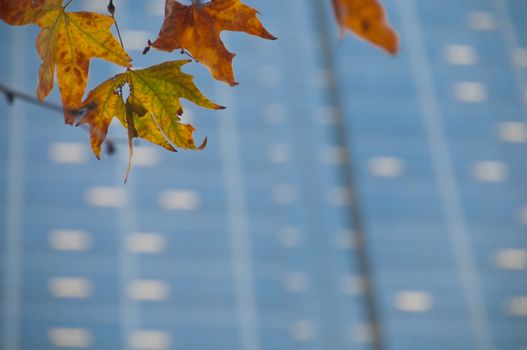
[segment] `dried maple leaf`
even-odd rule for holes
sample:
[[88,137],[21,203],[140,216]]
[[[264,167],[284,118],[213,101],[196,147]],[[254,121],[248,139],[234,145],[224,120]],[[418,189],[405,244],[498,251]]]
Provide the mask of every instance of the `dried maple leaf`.
[[23,25],[36,22],[37,18],[48,12],[61,6],[63,0],[0,0],[0,19],[11,25]]
[[332,0],[336,18],[341,28],[341,34],[343,34],[344,30],[348,29],[355,33],[362,38],[384,49],[394,55],[398,50],[398,38],[396,32],[389,26],[384,9],[378,0]]
[[[105,139],[110,124],[113,118],[117,117],[128,132],[130,151],[130,158],[132,154],[132,139],[136,137],[142,138],[159,145],[171,151],[176,151],[176,147],[187,149],[204,149],[206,140],[200,146],[196,146],[193,137],[194,127],[189,124],[180,123],[183,111],[180,98],[184,98],[202,107],[213,109],[224,109],[206,98],[193,83],[193,76],[181,72],[181,67],[191,60],[179,60],[164,63],[141,70],[129,70],[114,77],[104,82],[89,93],[82,106],[88,110],[78,124],[88,123],[90,127],[91,143],[92,149],[97,158],[100,158],[101,146]],[[125,85],[129,87],[129,94],[125,102],[122,91]]]
[[190,5],[184,5],[175,0],[165,0],[165,18],[158,37],[154,42],[148,44],[160,50],[169,51],[176,49],[187,49],[195,59],[208,67],[215,79],[223,81],[231,85],[237,85],[233,75],[232,61],[235,54],[229,52],[225,47],[220,37],[220,33],[224,30],[245,32],[253,35],[272,40],[277,39],[267,31],[256,16],[258,12],[254,9],[244,4],[239,0],[214,0],[205,4],[198,3]]
[[0,0],[1,18],[8,23],[20,25],[32,23],[40,26],[41,30],[36,42],[37,49],[42,61],[39,70],[39,82],[37,90],[37,98],[42,101],[53,90],[55,70],[57,70],[58,83],[61,94],[66,123],[71,124],[75,121],[71,111],[79,108],[86,88],[89,68],[89,60],[95,56],[125,67],[131,67],[131,59],[110,32],[110,28],[114,23],[114,19],[110,16],[88,12],[66,12],[61,0],[24,0],[20,1],[6,0]]
[[114,22],[113,18],[109,16],[86,12],[77,12],[67,13],[62,9],[52,11],[37,20],[37,23],[42,29],[37,40],[37,48],[42,61],[39,71],[39,85],[37,91],[38,98],[42,100],[49,94],[53,86],[53,78],[56,65],[59,88],[61,92],[63,106],[66,111],[65,116],[67,124],[73,123],[73,116],[67,110],[79,108],[86,87],[89,68],[89,60],[93,57],[98,57],[125,67],[131,67],[131,59],[109,31]]
[[[107,134],[109,126],[113,118],[117,116],[123,122],[122,118],[126,115],[126,109],[119,89],[126,83],[125,75],[120,74],[104,82],[91,91],[83,103],[84,107],[88,108],[85,114],[78,124],[89,123],[90,127],[90,136],[92,149],[97,158],[100,158],[101,150],[101,146]],[[126,118],[124,122],[126,125]]]

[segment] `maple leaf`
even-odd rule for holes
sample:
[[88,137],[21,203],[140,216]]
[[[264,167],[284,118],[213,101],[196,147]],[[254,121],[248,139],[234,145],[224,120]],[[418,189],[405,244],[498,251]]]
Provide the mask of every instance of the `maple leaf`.
[[63,0],[0,0],[0,19],[11,25],[23,25],[36,22],[37,18],[48,12],[61,6]]
[[41,27],[41,31],[36,41],[37,50],[42,60],[39,70],[39,82],[37,90],[37,96],[40,101],[47,97],[53,88],[56,68],[58,83],[61,94],[66,123],[72,124],[74,119],[71,111],[79,108],[86,88],[90,58],[98,57],[125,67],[131,67],[131,59],[110,32],[110,28],[114,23],[114,19],[110,16],[88,12],[66,12],[61,0],[0,0],[1,18],[9,24],[21,25],[33,23]]
[[345,29],[349,29],[360,37],[384,49],[394,55],[398,50],[398,38],[396,32],[389,26],[384,9],[378,0],[332,0],[336,18],[341,28],[341,35],[344,33]]
[[[102,83],[90,92],[81,107],[87,108],[85,115],[77,124],[89,123],[90,127],[90,136],[92,149],[97,158],[100,158],[101,150],[101,146],[107,134],[109,126],[113,118],[116,116],[123,122],[122,118],[126,115],[126,110],[119,88],[123,86],[126,82],[125,77],[120,74]],[[126,118],[123,123],[126,125]]]
[[[139,70],[128,70],[124,73],[119,74],[104,82],[90,92],[82,105],[87,111],[78,124],[89,124],[92,149],[96,157],[100,158],[101,146],[105,139],[110,124],[113,118],[117,117],[121,123],[128,131],[130,154],[130,160],[133,152],[132,142],[133,138],[139,137],[161,146],[171,151],[176,151],[176,147],[187,149],[203,149],[206,144],[206,138],[200,146],[196,146],[193,136],[194,126],[180,122],[183,111],[180,98],[184,98],[202,107],[213,109],[221,109],[225,108],[208,100],[194,85],[192,76],[182,72],[180,68],[191,60],[176,60]],[[129,94],[125,102],[122,89],[125,85],[129,87]]]
[[98,57],[125,67],[131,67],[131,59],[110,32],[110,28],[114,23],[114,19],[110,16],[87,12],[65,12],[63,8],[50,12],[36,21],[42,30],[37,39],[37,49],[42,60],[39,70],[39,85],[37,91],[37,96],[41,101],[52,91],[55,65],[57,69],[58,84],[61,94],[63,106],[65,110],[65,122],[72,125],[74,118],[68,110],[76,109],[80,106],[86,87],[89,68],[89,60],[93,57]]
[[215,79],[225,82],[232,86],[238,84],[235,80],[232,65],[232,61],[235,54],[228,52],[219,36],[223,30],[244,32],[267,39],[277,39],[267,31],[256,16],[258,12],[254,9],[244,4],[239,0],[214,0],[205,4],[197,3],[190,5],[184,5],[175,0],[165,0],[165,18],[158,37],[153,43],[148,42],[153,48],[170,52],[176,49],[186,49],[198,61],[208,67]]

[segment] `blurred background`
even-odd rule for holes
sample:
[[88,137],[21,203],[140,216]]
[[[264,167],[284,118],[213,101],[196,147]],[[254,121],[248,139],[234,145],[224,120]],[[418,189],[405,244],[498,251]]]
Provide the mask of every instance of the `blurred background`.
[[[128,152],[123,129],[115,124],[111,135],[117,151],[98,162],[90,151],[87,131],[63,125],[62,114],[17,100],[12,104],[0,97],[0,350],[68,349],[327,350],[527,350],[527,1],[512,0],[383,0],[401,42],[401,52],[394,58],[350,35],[340,41],[329,0],[244,1],[260,11],[263,24],[280,40],[272,42],[230,31],[222,34],[228,48],[238,54],[233,65],[240,85],[234,89],[212,79],[206,68],[193,62],[184,68],[208,97],[229,109],[211,112],[185,102],[185,120],[194,123],[198,141],[208,135],[208,147],[202,152],[181,151],[175,154],[138,141],[128,184],[123,184]],[[141,53],[148,39],[154,39],[162,23],[164,0],[116,0],[117,19],[136,68],[187,56],[150,51],[145,57]],[[34,47],[37,27],[11,27],[1,23],[0,82],[28,94],[35,92],[39,60]],[[101,60],[92,60],[89,89],[122,69]],[[74,0],[71,8],[105,12],[106,0]],[[48,101],[60,101],[56,90]]]

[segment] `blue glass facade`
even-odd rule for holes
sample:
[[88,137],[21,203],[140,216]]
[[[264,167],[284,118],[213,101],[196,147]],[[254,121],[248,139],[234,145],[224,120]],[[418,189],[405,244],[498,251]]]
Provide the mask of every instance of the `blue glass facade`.
[[[65,349],[334,350],[408,350],[412,349],[493,350],[527,350],[527,109],[527,3],[510,0],[385,0],[390,20],[401,36],[401,52],[393,58],[351,36],[340,42],[328,0],[245,1],[259,9],[262,22],[279,40],[267,41],[237,33],[223,33],[223,40],[236,55],[234,66],[239,87],[231,88],[213,80],[205,68],[193,63],[184,68],[208,97],[227,108],[223,111],[207,111],[185,102],[185,118],[196,126],[198,139],[209,136],[205,151],[170,153],[141,141],[136,148],[134,166],[127,184],[123,184],[128,152],[124,132],[115,126],[110,134],[117,144],[117,153],[98,162],[91,154],[86,130],[64,126],[60,114],[16,100],[12,105],[0,98],[0,350]],[[164,60],[187,58],[177,53],[141,52],[147,39],[155,37],[163,16],[163,0],[117,0],[117,18],[136,67],[145,67]],[[35,90],[39,62],[34,47],[37,28],[0,26],[0,82],[29,93]],[[96,59],[91,64],[90,89],[121,69]],[[73,8],[105,11],[106,1],[72,1]],[[48,99],[58,101],[56,90]]]

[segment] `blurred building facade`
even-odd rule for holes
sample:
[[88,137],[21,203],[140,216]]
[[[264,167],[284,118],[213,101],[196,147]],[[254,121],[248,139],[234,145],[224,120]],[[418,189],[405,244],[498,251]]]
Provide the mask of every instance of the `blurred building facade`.
[[[122,184],[128,155],[122,132],[112,131],[118,152],[98,162],[90,153],[87,132],[63,126],[60,114],[17,101],[0,100],[0,350],[64,349],[333,350],[440,350],[527,350],[527,327],[527,2],[508,0],[385,0],[390,20],[401,36],[401,53],[393,58],[351,36],[339,41],[328,0],[245,1],[260,10],[263,23],[280,40],[271,42],[237,33],[223,33],[228,48],[238,54],[233,64],[240,86],[233,89],[213,80],[205,69],[196,64],[186,66],[206,95],[228,109],[218,112],[205,111],[186,103],[185,119],[196,125],[198,137],[209,136],[209,146],[202,152],[169,153],[143,142],[137,145],[129,182]],[[140,55],[146,41],[156,35],[163,16],[163,0],[116,1],[118,20],[136,67],[146,67],[164,60],[186,58],[177,53]],[[26,92],[34,91],[39,63],[34,47],[37,28],[13,28],[1,23],[0,82]],[[96,59],[91,66],[91,88],[119,69]],[[78,0],[73,7],[104,12],[106,1]],[[58,101],[57,91],[49,100]]]

